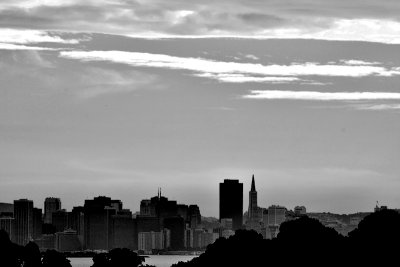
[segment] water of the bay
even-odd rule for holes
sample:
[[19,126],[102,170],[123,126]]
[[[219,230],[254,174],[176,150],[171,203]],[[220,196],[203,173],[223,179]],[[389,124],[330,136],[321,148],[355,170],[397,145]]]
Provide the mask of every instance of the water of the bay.
[[[180,261],[184,261],[182,262],[188,261],[192,259],[197,256],[181,255],[152,255],[147,257],[145,263],[143,264],[152,265],[158,267],[170,267],[171,265]],[[71,263],[72,267],[88,267],[92,266],[93,263],[92,258],[69,258],[69,259]]]

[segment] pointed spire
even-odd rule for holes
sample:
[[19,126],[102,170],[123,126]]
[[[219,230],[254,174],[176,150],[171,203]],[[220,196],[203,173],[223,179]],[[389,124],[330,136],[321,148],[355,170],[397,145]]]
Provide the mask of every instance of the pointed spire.
[[255,186],[254,174],[253,173],[251,187],[251,191],[256,191]]

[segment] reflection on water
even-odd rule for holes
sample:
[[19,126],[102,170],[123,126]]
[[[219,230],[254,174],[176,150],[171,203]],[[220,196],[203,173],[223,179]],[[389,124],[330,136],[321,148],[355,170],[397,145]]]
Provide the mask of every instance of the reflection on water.
[[[153,265],[157,267],[170,267],[171,265],[180,261],[188,261],[192,259],[197,256],[181,255],[151,255],[146,258],[145,264],[149,265]],[[71,263],[72,267],[90,267],[93,263],[92,258],[69,258],[69,259]]]

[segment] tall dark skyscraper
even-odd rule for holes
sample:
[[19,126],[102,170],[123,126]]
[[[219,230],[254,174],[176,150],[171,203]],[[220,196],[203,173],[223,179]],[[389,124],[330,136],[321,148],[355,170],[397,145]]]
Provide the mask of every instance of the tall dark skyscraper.
[[15,235],[15,242],[20,245],[25,245],[33,238],[34,232],[34,214],[33,201],[26,199],[14,200]]
[[44,206],[44,223],[49,224],[53,223],[52,222],[52,213],[56,211],[61,209],[61,202],[59,198],[49,197],[45,199]]
[[112,215],[116,215],[118,211],[117,208],[121,207],[122,203],[117,200],[111,200],[111,198],[100,196],[101,197],[96,197],[92,200],[85,200],[84,209],[84,240],[86,248],[95,250],[98,249],[103,249],[107,250],[112,248]]
[[255,183],[254,174],[252,177],[251,189],[249,192],[249,200],[248,215],[248,219],[249,221],[258,220],[258,213],[257,196],[257,192],[255,187]]
[[231,218],[233,225],[233,230],[236,230],[242,228],[243,222],[243,184],[238,182],[240,180],[233,180],[225,179],[223,183],[220,183],[219,192],[220,199],[219,200],[220,219],[226,219]]

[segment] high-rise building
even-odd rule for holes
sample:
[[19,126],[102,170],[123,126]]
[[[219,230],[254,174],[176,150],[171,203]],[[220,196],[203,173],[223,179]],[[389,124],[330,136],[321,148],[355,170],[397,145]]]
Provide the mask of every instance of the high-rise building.
[[97,250],[108,250],[112,248],[112,215],[116,215],[116,206],[112,207],[112,203],[117,203],[112,201],[110,197],[99,196],[94,198],[93,200],[85,200],[84,209],[84,241],[86,249]]
[[254,230],[260,233],[261,232],[262,224],[261,225],[262,219],[262,208],[258,207],[257,200],[257,191],[256,191],[254,175],[252,177],[251,188],[249,192],[249,205],[247,214],[246,229],[250,230]]
[[249,192],[249,201],[248,216],[248,220],[250,221],[254,221],[259,219],[259,211],[257,203],[257,192],[255,187],[255,183],[254,174],[252,177],[251,188],[251,189]]
[[33,208],[33,232],[32,237],[35,239],[40,238],[42,235],[42,227],[43,223],[42,216],[43,218],[42,209],[37,208]]
[[26,245],[29,241],[33,239],[34,231],[33,204],[33,200],[23,199],[14,201],[15,235],[15,242],[20,245]]
[[188,212],[188,220],[189,224],[192,229],[196,229],[200,227],[201,223],[201,216],[199,207],[196,205],[189,205]]
[[[159,189],[158,195],[149,199],[142,200],[140,206],[140,218],[151,217],[158,218],[162,227],[164,218],[179,216],[184,219],[185,223],[187,223],[193,228],[198,227],[201,223],[201,216],[199,207],[196,205],[190,205],[178,204],[177,201],[171,200],[161,195],[161,190]],[[151,231],[156,231],[155,229]]]
[[49,197],[45,199],[44,206],[44,223],[49,224],[53,223],[52,222],[52,213],[56,211],[61,209],[61,202],[59,198]]
[[76,231],[79,239],[83,247],[84,241],[84,207],[80,206],[76,206],[78,207],[73,207],[72,211],[68,213],[68,228]]
[[52,224],[55,228],[55,231],[58,232],[62,232],[67,229],[68,219],[68,214],[66,210],[64,209],[60,209],[62,210],[58,210],[51,213],[52,220]]
[[219,201],[220,219],[226,219],[231,218],[233,223],[233,230],[236,230],[242,228],[243,222],[243,184],[237,180],[233,180],[225,179],[223,183],[220,183],[219,190]]
[[164,224],[163,222],[164,229],[166,229],[170,230],[170,246],[172,250],[180,250],[184,248],[185,234],[185,222],[183,218],[179,216],[174,216],[176,217],[168,217],[164,219]]
[[132,250],[137,250],[137,245],[135,241],[137,235],[137,231],[135,222],[132,217],[132,212],[129,210],[120,210],[117,214],[112,216],[112,239],[113,248],[128,248]]

